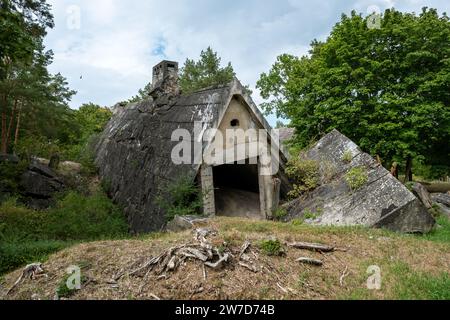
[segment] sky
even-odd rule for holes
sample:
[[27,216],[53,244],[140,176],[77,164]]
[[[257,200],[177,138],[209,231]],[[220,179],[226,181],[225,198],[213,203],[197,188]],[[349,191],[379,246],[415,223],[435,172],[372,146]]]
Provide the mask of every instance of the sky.
[[[178,61],[181,67],[187,58],[198,59],[201,51],[209,46],[219,53],[223,63],[231,62],[240,81],[254,89],[253,99],[258,104],[264,101],[254,87],[261,74],[270,70],[278,55],[288,53],[300,56],[307,54],[312,39],[325,40],[333,27],[340,19],[342,13],[348,14],[353,10],[365,14],[393,7],[402,11],[419,13],[424,6],[437,8],[439,13],[450,12],[450,0],[299,0],[49,0],[55,19],[56,27],[48,32],[45,45],[54,52],[54,61],[50,68],[53,73],[59,72],[68,79],[70,88],[77,91],[70,104],[71,108],[77,109],[81,104],[91,102],[104,106],[109,106],[132,97],[151,80],[152,67],[162,60]],[[268,120],[274,125],[276,118],[271,115]]]

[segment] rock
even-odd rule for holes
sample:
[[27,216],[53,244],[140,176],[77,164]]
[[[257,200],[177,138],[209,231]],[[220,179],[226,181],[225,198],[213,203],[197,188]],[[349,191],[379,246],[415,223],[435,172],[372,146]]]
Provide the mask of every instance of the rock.
[[415,196],[420,200],[427,209],[431,209],[433,205],[433,203],[429,193],[425,187],[422,184],[418,183],[414,183],[412,187],[412,191]]
[[4,154],[0,154],[0,163],[6,163],[6,162],[10,163],[17,164],[19,163],[19,159],[18,157],[14,155]]
[[169,232],[174,232],[174,233],[192,229],[196,229],[197,227],[206,225],[208,221],[208,219],[197,216],[175,216],[175,218],[167,224],[166,229]]
[[73,162],[69,161],[65,161],[59,164],[61,165],[59,166],[60,170],[64,171],[65,172],[70,172],[75,174],[79,174],[81,172],[82,166],[80,163]]
[[450,207],[448,207],[443,204],[439,203],[435,203],[435,207],[436,205],[439,211],[439,213],[441,213],[450,218]]
[[431,198],[433,201],[433,202],[441,204],[449,208],[450,208],[450,194],[440,193],[436,193],[438,194],[431,194]]
[[[367,154],[362,152],[356,144],[336,130],[335,130],[322,139],[304,155],[307,159],[316,160],[320,166],[320,186],[302,197],[284,205],[288,213],[284,220],[288,221],[298,218],[304,218],[308,214],[315,217],[305,222],[320,225],[334,225],[338,226],[361,225],[408,233],[426,233],[432,230],[435,220],[420,201],[399,181]],[[354,167],[362,167],[367,173],[367,183],[360,188],[352,191],[345,179],[345,175]]]

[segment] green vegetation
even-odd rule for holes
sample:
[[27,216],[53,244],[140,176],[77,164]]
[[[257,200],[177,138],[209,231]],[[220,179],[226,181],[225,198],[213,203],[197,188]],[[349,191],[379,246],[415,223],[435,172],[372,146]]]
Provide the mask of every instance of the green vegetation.
[[235,73],[231,64],[229,62],[226,67],[221,68],[221,59],[209,46],[206,50],[201,52],[199,61],[195,61],[190,59],[187,59],[184,66],[181,71],[180,78],[180,85],[184,93],[191,93],[204,88],[216,85],[227,84],[232,81],[235,76]]
[[351,189],[353,191],[357,190],[364,186],[368,181],[368,174],[366,168],[362,167],[354,167],[356,168],[352,168],[345,176],[345,179],[347,183]]
[[395,278],[395,285],[393,289],[395,299],[404,300],[450,300],[450,274],[443,271],[440,275],[435,276],[422,272],[417,272],[411,269],[407,263],[398,262],[390,267],[389,277],[386,281],[390,278]]
[[353,158],[353,154],[351,150],[346,150],[348,151],[345,151],[343,155],[342,160],[343,161],[347,163],[350,163],[351,162]]
[[290,160],[286,169],[286,173],[290,179],[294,180],[293,189],[288,196],[291,198],[297,198],[306,192],[314,189],[319,186],[319,165],[317,161],[305,159],[300,156],[296,156],[298,157],[294,157]]
[[183,175],[178,180],[168,184],[162,193],[158,196],[157,201],[159,207],[165,210],[167,220],[169,221],[173,220],[175,216],[200,215],[203,202],[203,195],[201,191],[194,181],[193,177],[189,175]]
[[305,220],[314,220],[318,218],[322,215],[322,210],[317,210],[317,212],[313,212],[309,210],[307,210],[304,212],[304,216],[303,216]]
[[284,254],[284,251],[281,242],[277,239],[272,239],[268,240],[264,240],[260,242],[259,247],[262,251],[265,254],[269,256],[280,256]]
[[50,254],[78,242],[106,239],[119,239],[127,236],[128,226],[122,213],[102,192],[88,196],[70,192],[59,200],[55,207],[45,211],[34,211],[17,204],[16,200],[12,198],[0,204],[0,254],[2,258],[0,264],[0,275],[17,267],[31,262],[42,261]]
[[[405,177],[411,178],[412,165],[432,166],[441,169],[430,172],[435,178],[450,175],[448,160],[450,156],[450,97],[448,93],[450,69],[448,54],[450,47],[450,24],[447,14],[440,15],[437,10],[424,8],[420,14],[403,13],[393,9],[386,10],[381,18],[381,29],[368,29],[367,18],[354,12],[349,15],[342,15],[341,21],[336,24],[326,42],[312,41],[310,55],[301,57],[285,54],[279,56],[270,71],[262,74],[257,85],[266,101],[262,106],[267,113],[276,112],[277,116],[292,120],[290,126],[296,129],[295,143],[303,147],[312,139],[322,136],[336,128],[374,156],[379,155],[388,168],[394,160],[406,172]],[[427,174],[424,167],[422,173]]]
[[274,217],[276,220],[280,220],[287,216],[287,212],[288,213],[286,209],[281,207],[279,207],[274,213]]
[[433,231],[428,234],[422,236],[418,236],[430,241],[439,242],[450,243],[450,219],[443,215],[441,216],[440,216],[436,219],[437,223],[437,227]]

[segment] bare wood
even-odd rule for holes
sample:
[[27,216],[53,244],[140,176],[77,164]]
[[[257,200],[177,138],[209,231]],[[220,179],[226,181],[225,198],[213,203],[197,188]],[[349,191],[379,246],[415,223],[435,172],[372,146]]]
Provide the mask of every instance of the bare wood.
[[344,284],[344,278],[349,275],[348,271],[348,267],[346,266],[340,278],[340,286],[342,287]]
[[240,254],[239,257],[240,258],[245,254],[250,247],[251,246],[251,242],[247,241],[246,241],[241,248]]
[[322,266],[323,264],[324,263],[320,260],[314,259],[312,258],[302,257],[298,259],[295,261],[302,263],[317,266]]
[[159,301],[162,299],[160,298],[154,294],[152,293],[150,293],[150,296],[154,299]]
[[215,263],[207,262],[205,262],[205,266],[207,266],[213,269],[220,269],[223,265],[224,263],[228,261],[229,257],[229,254],[225,254],[220,260]]
[[255,273],[259,272],[258,271],[257,269],[254,265],[250,265],[243,262],[239,262],[239,265]]
[[295,242],[295,243],[288,244],[289,247],[293,247],[293,248],[309,250],[313,251],[326,252],[331,252],[335,251],[335,248],[327,245],[325,245],[314,243],[299,242]]

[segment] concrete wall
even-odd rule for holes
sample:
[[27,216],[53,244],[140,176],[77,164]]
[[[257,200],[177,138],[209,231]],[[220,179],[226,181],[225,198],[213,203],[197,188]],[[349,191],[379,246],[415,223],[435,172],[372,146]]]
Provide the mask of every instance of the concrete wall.
[[[245,104],[233,97],[228,108],[223,117],[218,129],[223,135],[223,148],[225,152],[239,147],[246,147],[248,151],[249,144],[258,142],[258,131],[263,126],[258,126]],[[260,217],[264,219],[271,218],[273,212],[279,205],[280,182],[277,178],[270,176],[262,176],[260,173],[259,178],[260,210]],[[204,191],[208,190],[204,198],[205,214],[212,215],[215,213],[214,200],[213,170],[209,167],[203,166],[201,171],[202,173],[202,187]],[[250,129],[254,129],[256,134],[247,136],[243,139],[238,139],[234,137],[227,136],[227,130],[242,130],[246,131]],[[238,158],[237,160],[244,160],[255,154],[251,152],[247,154],[242,159]],[[261,173],[261,166],[258,162],[259,170]],[[258,156],[258,152],[256,149],[256,156]],[[254,158],[255,163],[258,158]]]

